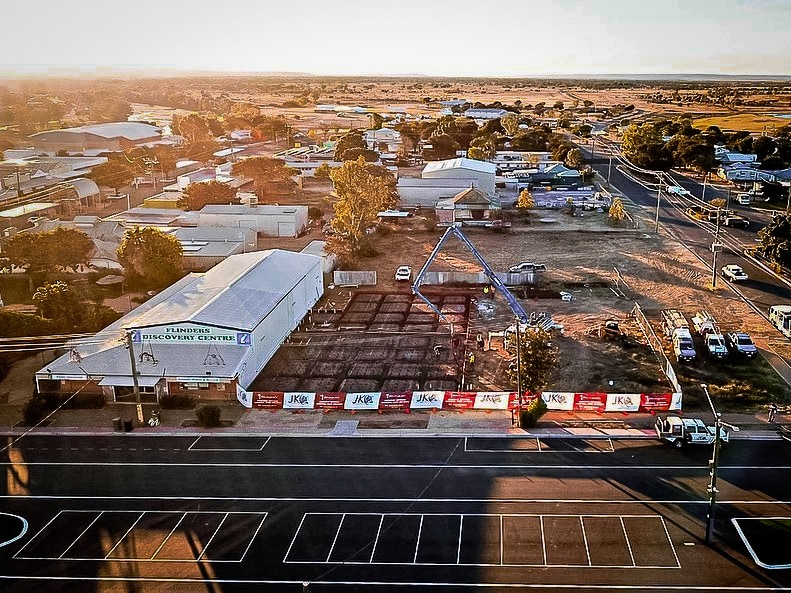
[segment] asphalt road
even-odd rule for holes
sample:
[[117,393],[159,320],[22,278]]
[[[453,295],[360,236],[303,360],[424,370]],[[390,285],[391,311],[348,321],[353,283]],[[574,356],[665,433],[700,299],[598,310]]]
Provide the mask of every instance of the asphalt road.
[[[750,277],[747,281],[738,283],[735,288],[764,315],[770,305],[791,303],[791,288],[761,267],[754,264],[743,256],[744,249],[754,244],[757,230],[769,221],[769,214],[732,204],[731,208],[745,215],[754,222],[748,230],[720,226],[719,241],[725,247],[717,257],[718,283],[727,284],[718,271],[727,264],[739,264]],[[716,224],[694,220],[683,213],[686,205],[683,200],[663,192],[659,210],[659,222],[689,248],[710,268],[713,261],[711,246],[716,234]],[[652,212],[656,210],[657,192],[649,189],[627,177],[618,168],[614,158],[612,168],[607,161],[600,161],[609,157],[607,152],[597,152],[598,162],[592,166],[605,180],[609,174],[611,184],[631,200]],[[704,195],[701,183],[674,172],[673,177],[686,189],[699,199]],[[725,198],[728,193],[708,185],[705,195],[707,200],[717,197]],[[601,140],[596,151],[608,151],[608,146],[601,147]],[[775,337],[783,338],[778,331]]]
[[[309,591],[471,590],[636,591],[759,591],[791,587],[791,570],[762,567],[791,565],[787,520],[758,521],[768,517],[791,518],[791,446],[781,441],[734,441],[725,447],[721,455],[713,547],[704,544],[710,447],[693,447],[679,452],[652,440],[498,438],[349,438],[117,435],[82,437],[28,435],[4,448],[5,481],[0,520],[0,590],[14,592],[169,591],[302,591],[306,581]],[[755,559],[739,534],[744,532]]]

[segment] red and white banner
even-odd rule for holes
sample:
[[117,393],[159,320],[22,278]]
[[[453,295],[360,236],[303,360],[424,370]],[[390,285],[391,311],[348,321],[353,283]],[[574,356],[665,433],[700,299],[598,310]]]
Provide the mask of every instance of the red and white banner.
[[[516,409],[519,404],[518,394],[511,392],[410,391],[404,392],[366,392],[354,393],[332,392],[315,393],[311,392],[248,392],[237,387],[237,398],[245,407],[263,409],[314,410],[352,410],[356,411],[415,410],[463,410],[467,409],[488,410]],[[635,412],[680,411],[682,406],[682,393],[636,394],[615,394],[599,392],[546,392],[539,394],[524,393],[522,400],[523,407],[539,396],[544,400],[549,410],[587,412]]]

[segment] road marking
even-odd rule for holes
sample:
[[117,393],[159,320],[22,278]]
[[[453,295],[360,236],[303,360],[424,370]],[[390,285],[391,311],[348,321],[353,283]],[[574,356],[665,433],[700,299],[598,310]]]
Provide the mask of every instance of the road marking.
[[545,566],[547,563],[547,555],[546,542],[544,524],[544,516],[539,517],[540,523],[540,531],[542,543],[543,562]]
[[420,519],[419,527],[416,542],[415,548],[412,565],[417,563],[417,558],[420,541],[421,536],[422,532],[423,523],[425,515],[421,514]]
[[206,551],[209,547],[211,543],[227,519],[230,514],[226,512],[212,535],[204,546],[202,550],[197,559],[200,563]]
[[14,517],[20,520],[22,524],[22,527],[20,533],[8,540],[0,542],[0,547],[3,547],[15,542],[23,537],[27,533],[29,525],[27,520],[23,517],[15,514],[10,513],[0,512],[0,514],[9,517]]
[[58,558],[61,559],[74,545],[80,538],[84,536],[87,531],[95,524],[104,513],[104,511],[100,511],[88,525],[84,529],[77,538],[75,538],[67,548],[62,552]]
[[[591,561],[590,552],[588,544],[587,537],[584,524],[583,517],[584,516],[580,515],[579,520],[585,548],[587,561],[589,566],[593,566]],[[543,533],[543,528],[542,531]]]
[[146,512],[142,512],[134,522],[124,534],[112,547],[105,556],[105,559],[109,559],[109,557],[112,553],[117,547],[131,532],[139,522],[142,518]]
[[631,561],[633,566],[636,565],[634,556],[632,548],[625,525],[623,520],[623,516],[620,517],[620,522],[629,553]]
[[758,565],[767,569],[787,569],[791,568],[791,564],[768,564],[760,560],[758,555],[750,543],[749,539],[740,526],[738,521],[744,521],[759,520],[763,521],[772,520],[778,520],[787,521],[791,520],[791,517],[786,516],[784,517],[754,517],[732,518],[731,521],[753,560]]
[[[240,437],[232,436],[218,436],[208,437],[200,436],[186,449],[191,452],[259,452],[263,450],[272,438],[271,436],[267,436],[264,440],[263,444],[259,447],[244,447],[246,448],[230,447],[226,448],[220,447],[199,447],[197,446],[200,441],[205,438],[211,442],[216,443],[218,439],[225,438],[231,440],[238,440]],[[246,437],[245,440],[248,440],[252,438],[259,440],[265,437]]]
[[327,556],[326,562],[329,562],[331,556],[333,551],[339,535],[345,519],[347,515],[344,513],[339,524],[331,546]]
[[284,557],[283,562],[285,562],[287,557],[288,557],[294,544],[308,514],[303,514],[303,516],[291,542],[288,548]]
[[460,563],[461,544],[462,540],[462,532],[464,516],[462,513],[460,517],[459,531],[457,549],[456,564]]

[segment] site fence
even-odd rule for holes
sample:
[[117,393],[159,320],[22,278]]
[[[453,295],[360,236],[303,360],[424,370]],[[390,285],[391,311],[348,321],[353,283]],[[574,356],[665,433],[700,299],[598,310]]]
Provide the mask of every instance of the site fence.
[[671,362],[665,353],[662,341],[656,334],[641,308],[639,303],[635,302],[631,314],[635,319],[649,346],[660,361],[663,372],[672,386],[675,393],[681,394],[682,390],[676,374]]

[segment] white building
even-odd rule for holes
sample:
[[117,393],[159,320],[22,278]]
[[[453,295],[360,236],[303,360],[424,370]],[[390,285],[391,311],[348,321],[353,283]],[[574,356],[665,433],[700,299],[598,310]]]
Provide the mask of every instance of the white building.
[[[233,256],[205,273],[188,275],[135,309],[89,340],[73,343],[71,350],[35,373],[39,392],[102,393],[110,401],[133,402],[132,360],[137,370],[137,381],[143,401],[158,401],[163,395],[189,395],[202,399],[235,399],[238,389],[246,389],[324,292],[320,257],[277,249]],[[131,351],[126,348],[127,340],[132,342]]]
[[511,112],[504,109],[488,108],[470,108],[465,111],[463,115],[475,120],[491,120],[501,118]]
[[249,228],[264,236],[285,237],[296,237],[308,225],[308,206],[286,206],[264,205],[253,206],[237,205],[207,205],[200,210],[198,226],[219,227]]
[[465,158],[457,158],[448,160],[427,162],[421,174],[423,179],[472,179],[476,180],[475,187],[491,196],[495,196],[495,182],[496,166],[491,163]]
[[434,208],[440,200],[450,198],[456,195],[461,191],[473,187],[477,187],[478,180],[471,178],[448,179],[416,178],[402,177],[397,180],[396,189],[400,198],[401,207],[425,207]]

